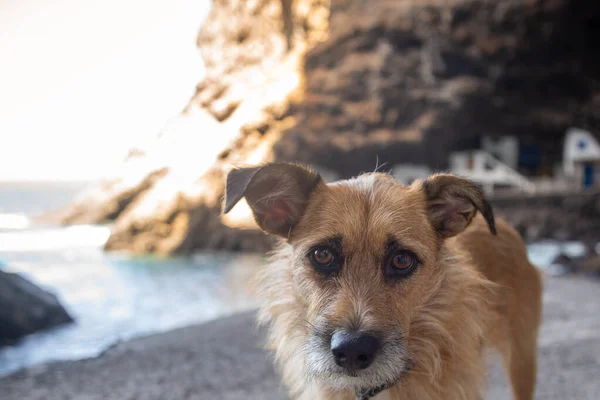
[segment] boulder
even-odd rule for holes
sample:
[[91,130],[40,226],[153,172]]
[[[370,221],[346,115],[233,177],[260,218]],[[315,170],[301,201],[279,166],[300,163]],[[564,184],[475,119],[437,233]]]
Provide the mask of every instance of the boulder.
[[5,272],[0,269],[0,345],[11,343],[29,334],[74,321],[59,302],[56,296],[40,288],[18,274]]

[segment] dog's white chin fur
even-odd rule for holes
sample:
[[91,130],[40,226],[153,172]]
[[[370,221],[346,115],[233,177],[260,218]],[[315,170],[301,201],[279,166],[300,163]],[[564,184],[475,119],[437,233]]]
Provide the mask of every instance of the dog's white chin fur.
[[408,364],[405,350],[400,346],[388,343],[383,347],[372,364],[367,369],[356,371],[356,374],[350,374],[345,370],[337,365],[333,359],[331,351],[318,343],[318,339],[312,338],[307,345],[306,354],[307,358],[306,363],[308,375],[317,382],[330,386],[333,390],[375,388],[384,385],[390,385],[397,381],[408,368]]

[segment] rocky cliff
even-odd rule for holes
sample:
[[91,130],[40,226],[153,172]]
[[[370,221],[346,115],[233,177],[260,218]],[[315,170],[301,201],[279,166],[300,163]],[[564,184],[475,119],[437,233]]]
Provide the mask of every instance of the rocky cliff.
[[106,249],[165,254],[206,249],[263,250],[270,246],[269,239],[257,231],[243,203],[225,218],[219,215],[224,176],[231,166],[275,160],[303,161],[331,175],[345,177],[373,169],[377,163],[423,162],[434,168],[444,168],[449,150],[467,146],[481,134],[517,134],[525,140],[546,135],[547,152],[561,152],[556,143],[570,125],[600,129],[600,53],[593,38],[600,32],[600,3],[562,0],[418,0],[217,0],[197,39],[208,72],[182,114],[168,124],[153,144],[135,151],[124,163],[121,175],[90,190],[57,216],[65,223],[115,221]]

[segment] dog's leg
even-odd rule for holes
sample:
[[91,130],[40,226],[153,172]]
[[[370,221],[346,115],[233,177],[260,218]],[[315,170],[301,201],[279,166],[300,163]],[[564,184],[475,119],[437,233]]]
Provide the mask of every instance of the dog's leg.
[[505,362],[505,368],[511,384],[514,400],[533,400],[536,382],[537,364],[536,358],[537,354],[536,349],[536,345],[537,339],[531,337],[519,339],[513,338],[510,349],[510,355],[508,355],[508,363]]
[[529,282],[521,288],[517,296],[518,311],[514,309],[510,316],[510,323],[509,336],[500,349],[504,360],[504,366],[512,388],[514,400],[533,400],[535,391],[537,370],[537,346],[538,332],[541,319],[541,294],[542,290],[540,276],[532,266],[527,265],[523,267],[531,270],[526,274]]

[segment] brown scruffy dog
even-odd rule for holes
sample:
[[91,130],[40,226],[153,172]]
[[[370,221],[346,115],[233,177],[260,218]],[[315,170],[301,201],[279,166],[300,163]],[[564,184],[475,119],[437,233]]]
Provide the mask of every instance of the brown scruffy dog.
[[259,320],[269,326],[269,343],[291,397],[295,399],[385,399],[424,400],[428,399],[473,400],[482,399],[485,379],[484,350],[489,346],[500,351],[516,400],[531,400],[535,389],[537,337],[541,311],[541,278],[528,260],[524,244],[517,233],[504,222],[494,220],[492,210],[477,186],[467,180],[448,174],[438,174],[405,188],[387,174],[371,173],[352,179],[326,184],[317,173],[298,165],[281,163],[232,170],[227,178],[224,212],[228,212],[244,196],[262,230],[286,239],[261,274],[260,295],[265,298]]

